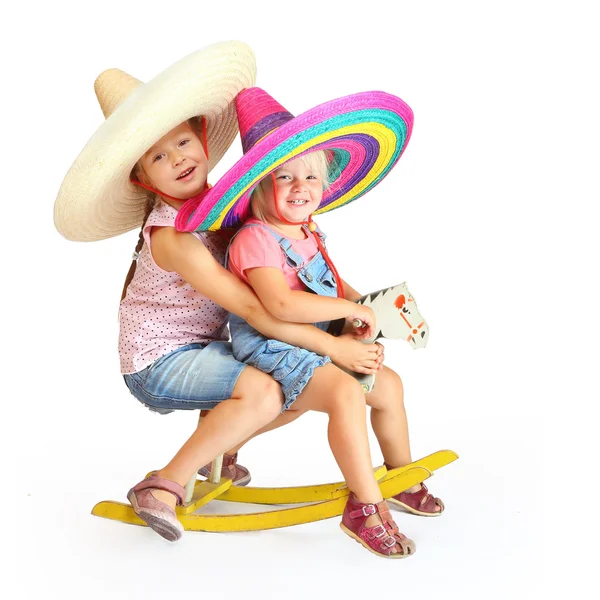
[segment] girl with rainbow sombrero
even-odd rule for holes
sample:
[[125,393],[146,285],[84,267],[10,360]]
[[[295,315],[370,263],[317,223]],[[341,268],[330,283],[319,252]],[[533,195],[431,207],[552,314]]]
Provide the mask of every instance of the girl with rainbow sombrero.
[[[357,317],[355,300],[362,296],[340,277],[325,249],[325,236],[312,220],[312,215],[338,208],[356,199],[377,185],[398,161],[410,137],[413,119],[412,111],[400,98],[381,92],[360,93],[326,103],[295,117],[259,87],[243,90],[235,100],[244,156],[213,188],[183,204],[174,222],[179,231],[215,231],[225,228],[239,228],[228,248],[228,269],[252,287],[264,306],[277,318],[287,323],[312,323],[326,332],[333,320],[346,319],[351,322]],[[264,336],[241,317],[231,314],[230,321],[234,358],[271,375],[281,386],[285,398],[283,411],[290,421],[309,409],[324,412],[329,416],[328,441],[351,493],[343,515],[341,528],[376,555],[399,559],[415,552],[415,544],[399,532],[374,477],[367,435],[364,392],[356,380],[333,363],[329,357]],[[377,370],[377,385],[365,398],[371,409],[371,421],[388,469],[410,464],[411,458],[401,379],[392,370],[379,364],[375,355],[371,366]],[[439,516],[445,507],[441,501],[428,493],[426,486],[420,484],[391,498],[389,502],[421,516]],[[376,325],[373,313],[362,314],[355,336],[370,338]]]

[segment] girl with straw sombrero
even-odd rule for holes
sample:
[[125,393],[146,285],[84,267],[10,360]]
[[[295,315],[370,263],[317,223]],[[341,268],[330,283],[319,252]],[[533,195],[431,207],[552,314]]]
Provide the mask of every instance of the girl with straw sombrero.
[[[174,225],[181,231],[202,231],[242,225],[230,243],[227,262],[231,271],[254,289],[262,303],[274,316],[287,322],[311,323],[326,331],[332,320],[353,318],[354,301],[362,296],[340,278],[325,249],[325,237],[312,220],[312,214],[326,212],[355,200],[381,181],[399,159],[409,139],[413,121],[411,109],[399,98],[380,92],[356,94],[328,102],[295,117],[263,90],[251,87],[235,98],[244,156],[201,200],[190,199],[179,212]],[[355,379],[330,362],[329,357],[264,336],[240,316],[232,315],[230,321],[234,357],[271,375],[280,383],[285,397],[284,410],[299,412],[315,410],[329,414],[328,438],[331,448],[351,492],[342,520],[341,528],[373,553],[389,558],[401,558],[414,553],[415,545],[399,532],[374,476],[367,435],[364,392]],[[401,379],[387,367],[378,370],[376,387],[366,396],[366,403],[372,407],[371,421],[388,469],[404,466],[412,462]],[[420,484],[391,498],[390,502],[418,515],[435,516],[442,514],[443,502],[428,493],[426,486]],[[373,321],[368,320],[358,336],[374,337]],[[342,403],[330,391],[344,389]]]
[[[275,319],[266,311],[250,288],[222,266],[228,237],[219,233],[178,233],[173,225],[184,200],[193,198],[196,203],[207,192],[206,176],[222,157],[238,132],[233,100],[240,91],[254,84],[256,68],[252,50],[240,41],[215,44],[182,59],[145,85],[115,68],[104,73],[96,80],[96,92],[106,119],[86,145],[64,179],[55,204],[54,217],[57,230],[68,239],[79,241],[101,240],[143,226],[120,308],[119,350],[123,377],[133,396],[152,409],[164,413],[182,409],[212,409],[169,463],[130,490],[128,497],[138,515],[162,536],[171,541],[181,538],[182,529],[173,509],[185,497],[184,486],[197,470],[275,419],[274,427],[286,420],[279,416],[283,402],[281,389],[270,376],[233,359],[227,333],[228,310],[240,316],[267,336],[312,349],[351,369],[373,374],[378,366],[377,347],[348,338],[335,338],[309,325],[288,324]],[[250,477],[231,455],[224,460],[233,479],[246,484]],[[360,315],[369,320],[368,310]]]

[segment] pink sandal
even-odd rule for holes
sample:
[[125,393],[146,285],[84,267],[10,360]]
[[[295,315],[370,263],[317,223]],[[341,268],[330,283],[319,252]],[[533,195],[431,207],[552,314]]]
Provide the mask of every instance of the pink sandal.
[[163,490],[171,493],[177,498],[177,505],[183,504],[185,497],[185,489],[176,482],[154,475],[150,475],[136,485],[128,492],[127,497],[135,512],[150,528],[169,541],[176,541],[180,539],[184,530],[176,515],[175,511],[168,505],[156,499],[152,494],[152,490]]
[[[399,559],[414,554],[416,547],[413,541],[409,539],[400,532],[391,515],[386,500],[376,504],[362,504],[351,492],[345,508],[340,526],[345,533],[360,543],[370,551],[381,557]],[[368,516],[379,513],[382,523],[372,527],[364,527]],[[397,553],[391,552],[395,546]]]
[[[431,517],[438,516],[444,511],[445,507],[442,501],[428,493],[427,487],[422,482],[420,490],[412,493],[406,492],[402,492],[392,497],[387,501],[392,505],[401,507],[411,513],[422,516],[427,516]],[[436,510],[438,506],[440,510]]]

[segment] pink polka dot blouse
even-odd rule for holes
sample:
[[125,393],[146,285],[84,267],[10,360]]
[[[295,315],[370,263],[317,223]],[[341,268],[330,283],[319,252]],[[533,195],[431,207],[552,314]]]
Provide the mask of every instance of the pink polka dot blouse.
[[[196,342],[207,343],[214,340],[227,340],[229,336],[227,325],[227,312],[193,288],[176,273],[164,271],[154,262],[150,250],[150,231],[153,226],[173,226],[177,211],[166,203],[160,202],[151,213],[144,227],[144,244],[140,252],[134,277],[120,306],[119,317],[120,321],[119,348],[121,373],[125,374],[140,371],[162,356],[182,346]],[[200,232],[191,234],[200,239],[219,263],[223,264],[227,241],[217,233]]]

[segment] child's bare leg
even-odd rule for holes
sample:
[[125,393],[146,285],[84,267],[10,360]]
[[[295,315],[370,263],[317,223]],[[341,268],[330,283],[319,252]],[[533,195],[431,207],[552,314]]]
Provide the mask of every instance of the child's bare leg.
[[[197,471],[199,467],[207,463],[241,440],[246,439],[255,431],[272,421],[280,413],[283,402],[283,396],[280,386],[269,376],[251,367],[246,367],[242,372],[236,384],[231,399],[221,402],[205,417],[201,419],[195,431],[173,458],[157,475],[178,483],[184,486]],[[175,507],[175,497],[167,491],[153,490],[153,496],[172,507]]]
[[[371,423],[375,434],[377,438],[386,464],[397,467],[403,466],[412,462],[406,413],[404,403],[404,393],[401,378],[392,370],[384,366],[377,374],[375,387],[366,397],[367,404],[371,407]],[[405,491],[409,492],[415,492],[422,488],[420,483]]]
[[[313,410],[326,413],[329,417],[328,438],[333,454],[349,488],[361,503],[379,503],[383,499],[373,471],[367,432],[365,396],[362,389],[356,380],[332,364],[327,364],[316,369],[309,383],[295,402],[298,411]],[[382,523],[378,514],[368,516],[366,523],[368,528]],[[398,548],[394,548],[391,553],[396,553]]]
[[270,423],[257,431],[241,443],[227,450],[226,454],[232,455],[239,451],[244,445],[252,439],[262,434],[288,424],[292,422],[307,411],[296,410],[295,408],[292,408],[281,413]]
[[311,379],[295,403],[298,410],[313,410],[326,413],[329,417],[328,438],[331,449],[349,487],[362,503],[374,503],[383,500],[373,472],[367,432],[364,395],[357,381],[330,363],[316,369]]
[[[382,500],[381,494],[373,473],[367,434],[364,394],[357,382],[332,364],[328,364],[316,369],[310,381],[290,409],[280,415],[273,421],[254,433],[249,439],[293,421],[302,414],[310,410],[324,412],[329,415],[328,437],[331,448],[349,487],[361,502],[378,502]],[[234,453],[244,444],[237,444],[226,453]]]
[[385,462],[395,467],[403,466],[412,462],[406,413],[404,405],[404,393],[401,379],[395,372],[384,366],[382,370],[378,371],[374,388],[366,397],[366,402],[371,408],[371,423],[381,449]]

